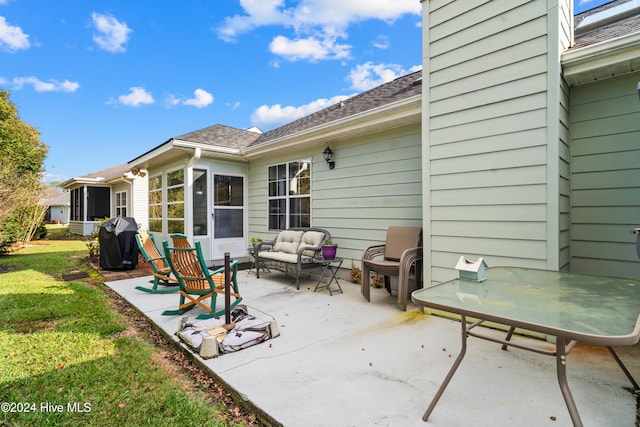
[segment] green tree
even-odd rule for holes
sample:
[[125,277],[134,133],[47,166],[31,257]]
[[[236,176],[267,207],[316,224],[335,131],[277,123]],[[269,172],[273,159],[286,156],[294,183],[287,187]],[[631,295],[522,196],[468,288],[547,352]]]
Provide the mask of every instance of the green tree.
[[0,89],[0,252],[5,252],[18,243],[30,240],[42,218],[43,210],[38,204],[41,196],[41,188],[40,179],[44,161],[48,150],[47,145],[41,142],[39,132],[32,126],[22,121],[15,106],[9,99],[9,92]]

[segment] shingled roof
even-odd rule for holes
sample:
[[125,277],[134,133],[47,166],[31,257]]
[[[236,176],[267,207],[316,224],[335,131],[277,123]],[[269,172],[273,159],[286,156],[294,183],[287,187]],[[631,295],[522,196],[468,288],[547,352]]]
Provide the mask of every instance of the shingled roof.
[[637,0],[617,0],[602,5],[575,16],[574,21],[575,27],[574,45],[572,49],[580,48],[604,41],[638,32],[640,32],[640,15],[637,10],[630,10],[626,13],[622,13],[603,20],[600,24],[596,23],[581,30],[580,25],[586,18],[624,4],[632,2],[637,4]]
[[376,87],[370,90],[342,101],[338,103],[263,134],[252,142],[248,147],[255,147],[283,137],[349,117],[421,94],[422,90],[422,71],[417,71]]
[[130,170],[126,164],[121,164],[109,168],[103,169],[99,171],[93,172],[76,178],[79,179],[85,178],[92,179],[103,178],[107,180],[122,176],[125,173]]
[[191,132],[176,137],[173,139],[211,146],[217,146],[229,148],[240,149],[247,147],[253,141],[260,137],[260,133],[230,127],[218,124]]

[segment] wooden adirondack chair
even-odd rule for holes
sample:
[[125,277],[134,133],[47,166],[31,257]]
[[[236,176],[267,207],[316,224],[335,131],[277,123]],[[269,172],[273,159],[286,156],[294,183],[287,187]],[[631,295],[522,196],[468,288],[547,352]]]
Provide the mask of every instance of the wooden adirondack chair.
[[171,238],[173,243],[173,247],[178,248],[190,248],[191,246],[190,242],[188,240],[186,234],[176,233],[170,235]]
[[[153,235],[142,232],[139,232],[135,237],[140,251],[147,263],[151,266],[153,273],[153,280],[149,283],[153,283],[153,287],[136,286],[135,289],[145,292],[157,294],[170,293],[179,291],[177,280],[170,277],[171,269],[164,256],[159,251],[156,245]],[[165,288],[157,288],[161,284],[169,287]]]
[[[195,316],[199,319],[206,319],[223,315],[226,309],[231,310],[242,301],[238,288],[237,278],[238,260],[231,262],[230,295],[235,298],[228,307],[216,310],[216,295],[225,293],[225,286],[224,267],[209,272],[202,254],[200,241],[195,242],[195,247],[170,247],[167,241],[163,241],[163,247],[165,256],[179,285],[180,300],[178,310],[165,310],[161,315],[174,315],[183,314],[196,306],[203,308],[208,313]],[[210,304],[203,302],[210,297]]]

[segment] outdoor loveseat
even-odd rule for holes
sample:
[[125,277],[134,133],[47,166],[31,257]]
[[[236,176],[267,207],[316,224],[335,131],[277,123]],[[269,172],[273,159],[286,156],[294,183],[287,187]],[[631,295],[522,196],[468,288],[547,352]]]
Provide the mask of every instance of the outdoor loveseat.
[[321,246],[324,241],[331,238],[330,233],[324,229],[316,228],[289,228],[291,229],[281,231],[273,241],[260,242],[256,245],[255,256],[256,275],[259,278],[261,268],[274,268],[295,276],[297,289],[300,287],[300,277],[303,269],[315,267],[318,265],[315,260],[321,256]]

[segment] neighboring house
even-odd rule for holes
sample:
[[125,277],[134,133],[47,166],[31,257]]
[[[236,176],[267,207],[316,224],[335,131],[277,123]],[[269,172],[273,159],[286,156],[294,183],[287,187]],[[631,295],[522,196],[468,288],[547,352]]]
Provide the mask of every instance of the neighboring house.
[[148,205],[147,201],[148,185],[148,178],[145,171],[136,170],[137,174],[133,174],[127,166],[123,164],[82,176],[73,178],[62,183],[62,188],[69,191],[70,201],[69,232],[85,236],[91,234],[102,219],[123,216],[135,218],[139,226],[146,228],[148,223]]
[[[636,258],[630,230],[640,224],[640,104],[638,97],[640,42],[638,1],[616,1],[576,17],[575,35],[571,0],[502,0],[482,1],[423,1],[423,72],[412,73],[264,134],[217,125],[173,138],[128,163],[131,170],[149,170],[149,228],[161,240],[178,231],[202,242],[206,257],[217,258],[228,252],[233,256],[245,255],[248,237],[271,239],[279,229],[309,225],[328,229],[338,244],[340,256],[358,265],[364,247],[383,241],[389,225],[423,226],[424,233],[424,268],[427,281],[438,282],[456,276],[455,265],[461,255],[471,259],[483,257],[489,266],[508,265],[640,278],[640,263]],[[330,169],[322,153],[330,147],[336,167]]]
[[70,192],[55,191],[54,193],[46,195],[48,196],[42,200],[40,204],[47,207],[44,218],[45,222],[49,224],[68,224],[70,215]]
[[483,257],[489,266],[505,265],[639,278],[640,270],[630,230],[640,225],[640,103],[637,95],[640,78],[640,1],[614,1],[574,18],[571,0],[530,1],[494,0],[489,2],[451,1],[423,1],[423,46],[424,92],[422,113],[423,173],[423,201],[425,244],[425,276],[435,282],[450,279],[460,254],[472,259]]

